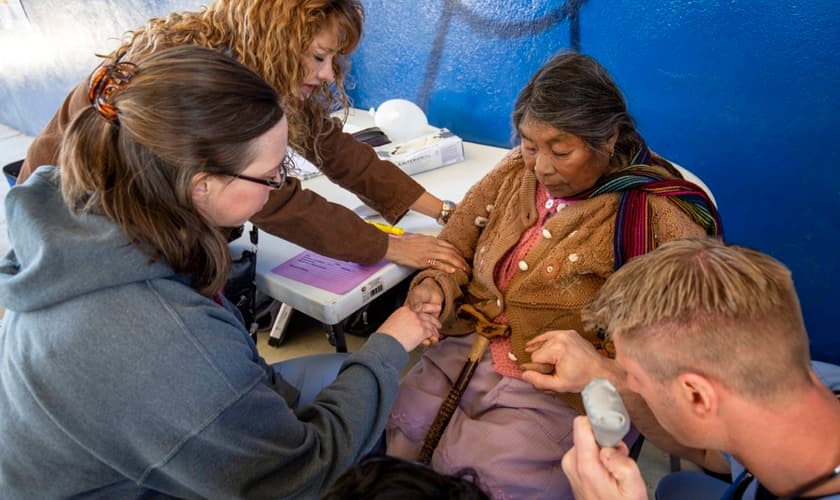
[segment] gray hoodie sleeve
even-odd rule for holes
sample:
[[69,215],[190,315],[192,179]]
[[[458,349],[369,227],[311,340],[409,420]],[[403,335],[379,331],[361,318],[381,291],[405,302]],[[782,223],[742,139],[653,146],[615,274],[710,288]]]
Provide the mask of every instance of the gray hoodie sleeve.
[[398,342],[386,334],[373,334],[360,352],[348,356],[335,382],[323,390],[313,402],[294,411],[266,384],[258,383],[221,412],[214,420],[184,441],[166,462],[152,468],[140,480],[142,486],[182,497],[291,498],[314,498],[350,465],[372,449],[381,437],[389,410],[396,394],[400,369],[408,357]]

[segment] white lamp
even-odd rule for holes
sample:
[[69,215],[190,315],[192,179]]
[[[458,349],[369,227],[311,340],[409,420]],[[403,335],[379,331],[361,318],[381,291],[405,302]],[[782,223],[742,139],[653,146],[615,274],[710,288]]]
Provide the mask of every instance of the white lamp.
[[375,125],[379,128],[395,143],[404,142],[422,135],[428,126],[428,121],[424,112],[413,102],[403,99],[391,99],[382,103],[374,114]]

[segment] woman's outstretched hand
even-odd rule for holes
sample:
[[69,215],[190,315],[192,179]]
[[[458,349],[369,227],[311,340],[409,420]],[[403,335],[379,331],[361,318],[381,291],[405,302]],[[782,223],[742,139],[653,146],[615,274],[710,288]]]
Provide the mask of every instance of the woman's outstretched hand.
[[389,316],[377,331],[392,336],[400,343],[407,352],[414,350],[421,343],[437,339],[441,325],[435,315],[423,312],[417,312],[406,306],[402,306]]
[[396,263],[417,269],[434,268],[451,274],[458,269],[465,271],[468,269],[468,264],[460,253],[452,244],[429,235],[407,233],[400,237],[390,237],[385,258]]

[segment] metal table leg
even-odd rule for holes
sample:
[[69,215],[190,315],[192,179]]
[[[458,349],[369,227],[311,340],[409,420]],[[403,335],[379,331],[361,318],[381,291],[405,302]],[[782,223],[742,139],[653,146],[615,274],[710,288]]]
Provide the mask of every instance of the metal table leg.
[[336,352],[343,353],[347,353],[347,345],[343,327],[341,323],[331,325],[323,324],[326,331],[326,336],[330,344],[336,347]]
[[268,345],[275,347],[279,347],[285,339],[286,332],[286,328],[292,316],[293,308],[287,304],[281,303],[275,317],[275,319],[269,334]]

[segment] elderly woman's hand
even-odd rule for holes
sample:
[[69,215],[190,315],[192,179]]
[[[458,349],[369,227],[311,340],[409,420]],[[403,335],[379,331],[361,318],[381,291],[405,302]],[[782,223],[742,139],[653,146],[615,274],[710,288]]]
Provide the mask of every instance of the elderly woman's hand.
[[438,315],[442,308],[442,304],[444,299],[443,292],[438,284],[432,279],[426,278],[409,291],[406,300],[406,304],[414,311]]
[[[438,284],[434,280],[426,278],[408,292],[406,300],[406,305],[417,313],[428,314],[438,317],[441,311],[444,298],[443,293]],[[439,335],[423,340],[422,345],[427,346],[436,344],[440,339]]]
[[452,244],[429,235],[415,234],[406,234],[401,237],[390,237],[385,258],[399,264],[419,269],[434,268],[448,273],[452,273],[459,269],[466,271],[468,266],[462,255]]

